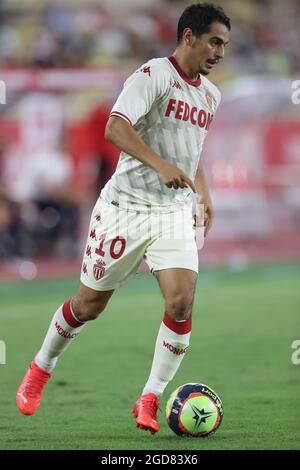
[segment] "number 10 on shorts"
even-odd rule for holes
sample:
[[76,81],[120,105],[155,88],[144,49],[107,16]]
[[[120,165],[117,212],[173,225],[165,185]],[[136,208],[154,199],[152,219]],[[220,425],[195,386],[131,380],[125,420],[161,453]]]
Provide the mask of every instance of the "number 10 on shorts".
[[[114,259],[119,259],[123,254],[125,250],[126,245],[126,241],[124,237],[118,236],[111,241],[109,249],[110,253],[110,256]],[[96,254],[102,257],[104,257],[105,253],[105,251],[103,251],[103,247],[106,237],[107,233],[104,233],[100,235],[99,239],[100,243],[98,248],[95,249]]]

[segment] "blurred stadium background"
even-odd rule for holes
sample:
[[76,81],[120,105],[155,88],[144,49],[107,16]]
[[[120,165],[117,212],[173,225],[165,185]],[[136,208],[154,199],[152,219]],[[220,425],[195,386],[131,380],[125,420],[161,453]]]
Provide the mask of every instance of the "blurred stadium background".
[[[116,0],[26,0],[1,0],[0,5],[0,79],[6,83],[6,103],[0,106],[0,277],[8,279],[20,278],[31,279],[39,276],[78,272],[90,211],[101,189],[114,170],[119,152],[104,140],[103,133],[109,111],[127,76],[149,58],[170,55],[174,50],[178,16],[189,2],[161,0],[129,0],[121,4]],[[223,101],[206,142],[203,158],[211,188],[216,211],[215,224],[200,258],[203,267],[225,264],[238,269],[254,261],[288,260],[300,257],[300,106],[292,103],[292,84],[300,75],[300,31],[298,25],[300,5],[296,0],[219,0],[233,23],[232,37],[225,61],[209,77],[222,89]]]

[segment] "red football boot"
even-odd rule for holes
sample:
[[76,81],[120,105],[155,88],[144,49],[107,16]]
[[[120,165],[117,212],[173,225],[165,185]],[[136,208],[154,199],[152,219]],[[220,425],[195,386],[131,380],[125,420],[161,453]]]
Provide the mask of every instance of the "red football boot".
[[32,361],[28,369],[18,390],[16,397],[17,405],[20,411],[25,415],[31,415],[35,413],[40,404],[43,391],[48,381],[51,376],[51,374],[38,367],[36,363]]
[[149,393],[141,396],[139,400],[135,404],[133,410],[133,414],[136,419],[136,427],[145,430],[150,430],[151,434],[155,434],[159,430],[159,426],[157,420],[157,411],[159,407],[159,400],[157,396],[153,393]]

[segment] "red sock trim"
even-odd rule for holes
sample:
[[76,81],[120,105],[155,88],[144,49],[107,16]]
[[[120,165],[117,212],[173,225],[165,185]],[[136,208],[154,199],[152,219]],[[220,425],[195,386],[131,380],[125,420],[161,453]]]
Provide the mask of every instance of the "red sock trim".
[[63,316],[65,320],[68,324],[70,326],[73,328],[75,328],[83,325],[84,323],[77,320],[74,315],[71,308],[71,299],[68,299],[63,305],[62,310]]
[[192,331],[192,316],[189,317],[186,321],[178,322],[165,313],[163,320],[163,323],[171,330],[178,334],[186,334]]

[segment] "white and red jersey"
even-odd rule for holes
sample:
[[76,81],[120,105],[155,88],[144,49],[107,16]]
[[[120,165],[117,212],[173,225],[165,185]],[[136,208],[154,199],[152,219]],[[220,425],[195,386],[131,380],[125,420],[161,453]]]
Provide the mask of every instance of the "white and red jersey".
[[[127,121],[135,130],[144,142],[163,158],[182,170],[194,181],[204,140],[221,98],[219,90],[208,79],[201,75],[197,81],[190,80],[180,67],[174,57],[151,59],[125,81],[124,87],[111,112],[111,116],[117,116]],[[115,173],[102,191],[101,195],[104,199],[121,207],[131,206],[139,210],[147,210],[152,207],[168,211],[177,208],[181,204],[192,203],[191,188],[178,189],[168,188],[160,179],[156,172],[125,152],[121,152],[119,161]]]

